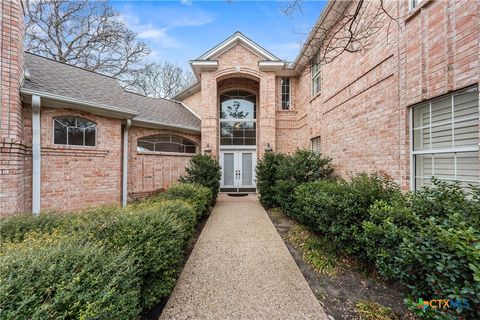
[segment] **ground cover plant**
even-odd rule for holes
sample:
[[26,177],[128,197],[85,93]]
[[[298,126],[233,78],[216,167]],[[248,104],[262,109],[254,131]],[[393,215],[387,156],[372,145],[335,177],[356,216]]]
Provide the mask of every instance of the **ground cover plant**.
[[[476,187],[463,188],[458,184],[433,180],[432,185],[414,192],[402,193],[399,188],[387,175],[379,173],[360,173],[345,180],[324,178],[296,183],[278,180],[280,165],[286,169],[295,165],[288,156],[276,155],[258,162],[262,165],[258,179],[260,197],[268,200],[263,204],[267,207],[280,206],[284,212],[330,243],[332,247],[378,272],[382,276],[400,283],[407,288],[405,303],[418,317],[428,319],[456,319],[460,317],[475,319],[480,318],[480,190]],[[449,300],[452,304],[442,308],[423,307],[418,305],[434,299]],[[315,250],[321,252],[326,251],[309,244],[307,248],[307,260],[315,260]],[[286,193],[295,184],[290,196]],[[277,162],[283,164],[275,164],[275,158],[282,159]]]
[[185,248],[199,219],[207,212],[212,196],[210,189],[196,184],[177,184],[158,196],[130,205],[123,209],[116,207],[104,207],[75,212],[55,212],[43,213],[37,217],[27,214],[0,219],[0,228],[2,235],[0,254],[2,261],[0,273],[0,298],[1,304],[0,319],[49,319],[68,318],[91,319],[134,319],[169,295],[174,286]]

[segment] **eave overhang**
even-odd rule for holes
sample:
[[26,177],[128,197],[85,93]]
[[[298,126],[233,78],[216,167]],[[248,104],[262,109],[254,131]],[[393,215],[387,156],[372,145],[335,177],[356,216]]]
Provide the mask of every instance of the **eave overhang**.
[[76,98],[45,92],[23,88],[19,89],[24,102],[31,103],[32,96],[35,95],[40,97],[42,106],[54,108],[68,108],[83,111],[102,116],[124,119],[131,119],[139,114],[134,111],[127,111],[113,106],[100,104],[94,102],[81,100]]

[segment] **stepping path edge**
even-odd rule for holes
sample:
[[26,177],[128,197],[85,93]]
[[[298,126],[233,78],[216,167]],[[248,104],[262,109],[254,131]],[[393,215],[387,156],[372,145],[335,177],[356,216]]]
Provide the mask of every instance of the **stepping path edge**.
[[264,209],[258,201],[230,201],[218,200],[181,273],[175,288],[162,313],[160,319],[294,319],[329,319],[324,311]]

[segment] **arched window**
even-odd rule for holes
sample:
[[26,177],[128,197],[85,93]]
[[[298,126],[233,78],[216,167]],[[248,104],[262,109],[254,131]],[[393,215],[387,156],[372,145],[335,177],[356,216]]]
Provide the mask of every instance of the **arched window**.
[[194,142],[180,136],[172,135],[153,135],[148,137],[139,138],[137,141],[137,151],[144,151],[165,152],[180,153],[195,154],[197,150],[197,146]]
[[234,90],[220,94],[220,145],[256,145],[256,95],[242,90]]
[[60,117],[54,118],[54,144],[65,145],[90,146],[96,146],[96,123],[89,120],[78,117],[70,116],[65,117]]

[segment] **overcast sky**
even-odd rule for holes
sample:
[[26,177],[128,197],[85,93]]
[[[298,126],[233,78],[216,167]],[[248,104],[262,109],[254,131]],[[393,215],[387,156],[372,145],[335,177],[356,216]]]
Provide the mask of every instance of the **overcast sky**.
[[318,18],[326,1],[303,1],[302,10],[289,17],[282,13],[281,8],[289,2],[281,1],[195,1],[183,0],[181,1],[112,1],[113,6],[121,12],[128,26],[136,32],[142,40],[149,44],[152,49],[150,59],[158,61],[168,61],[186,68],[189,60],[193,60],[235,32],[240,31],[253,40],[282,59],[293,61],[298,53],[300,46],[306,38],[309,31]]

